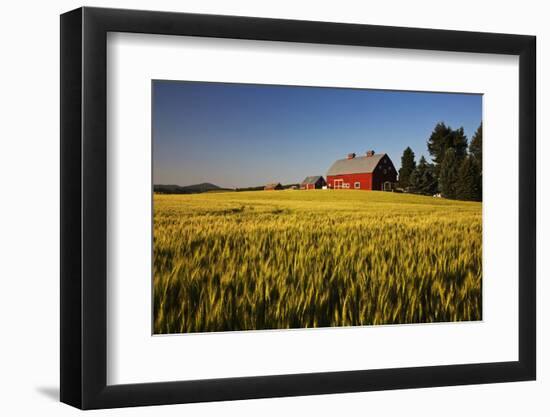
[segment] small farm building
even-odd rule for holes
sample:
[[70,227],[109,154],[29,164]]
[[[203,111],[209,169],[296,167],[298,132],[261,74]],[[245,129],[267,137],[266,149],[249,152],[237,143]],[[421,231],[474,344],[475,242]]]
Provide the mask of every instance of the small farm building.
[[264,190],[282,190],[283,188],[281,184],[282,183],[271,183],[265,185]]
[[327,181],[329,189],[348,189],[371,190],[391,190],[394,184],[397,180],[397,172],[392,162],[387,154],[383,153],[377,154],[372,151],[368,151],[364,156],[358,156],[354,153],[348,154],[347,158],[335,161],[329,169],[327,173]]
[[326,182],[324,178],[321,176],[309,176],[304,179],[300,185],[300,189],[306,190],[313,189],[322,189],[325,185],[326,187]]

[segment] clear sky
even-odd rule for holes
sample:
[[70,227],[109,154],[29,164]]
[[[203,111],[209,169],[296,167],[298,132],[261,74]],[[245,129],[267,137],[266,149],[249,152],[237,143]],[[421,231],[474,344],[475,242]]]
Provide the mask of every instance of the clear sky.
[[463,127],[467,136],[471,138],[482,119],[482,95],[353,89],[168,81],[153,81],[153,179],[155,184],[190,185],[207,181],[223,187],[239,187],[258,186],[269,182],[298,183],[307,175],[325,175],[332,162],[352,152],[363,154],[369,149],[388,154],[398,170],[403,150],[409,145],[413,150],[417,160],[424,154],[429,161],[426,142],[436,123],[442,121],[454,128]]

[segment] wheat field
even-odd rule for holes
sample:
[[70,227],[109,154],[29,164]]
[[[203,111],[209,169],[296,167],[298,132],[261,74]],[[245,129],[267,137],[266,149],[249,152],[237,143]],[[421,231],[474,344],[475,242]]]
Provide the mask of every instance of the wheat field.
[[464,202],[398,193],[346,190],[273,191],[209,193],[190,195],[154,195],[154,259],[153,266],[154,334],[416,323],[482,320],[482,218],[481,203]]

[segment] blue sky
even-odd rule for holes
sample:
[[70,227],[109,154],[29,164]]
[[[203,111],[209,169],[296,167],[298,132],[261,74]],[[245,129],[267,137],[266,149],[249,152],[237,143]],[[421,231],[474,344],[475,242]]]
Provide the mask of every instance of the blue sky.
[[186,185],[209,182],[225,187],[242,187],[262,185],[269,182],[298,183],[307,175],[324,175],[333,161],[344,157],[351,152],[361,154],[370,149],[388,154],[398,170],[403,150],[409,145],[415,153],[417,161],[423,154],[429,159],[426,142],[436,123],[442,121],[454,128],[463,127],[469,140],[480,124],[482,117],[482,95],[354,89],[169,81],[153,81],[153,180],[155,184],[171,184]]

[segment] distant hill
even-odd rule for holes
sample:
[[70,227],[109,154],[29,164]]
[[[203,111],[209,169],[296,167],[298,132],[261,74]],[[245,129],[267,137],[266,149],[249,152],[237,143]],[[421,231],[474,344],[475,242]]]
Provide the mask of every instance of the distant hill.
[[187,186],[172,185],[156,184],[154,186],[154,192],[164,194],[192,194],[208,192],[219,191],[234,191],[231,189],[223,188],[211,183],[201,183]]
[[[195,194],[209,192],[238,191],[257,191],[264,190],[264,185],[252,187],[236,188],[237,189],[223,188],[211,183],[201,183],[186,186],[182,186],[173,184],[154,184],[154,192],[161,194]],[[282,187],[286,189],[293,187],[299,188],[299,184],[287,184]]]

